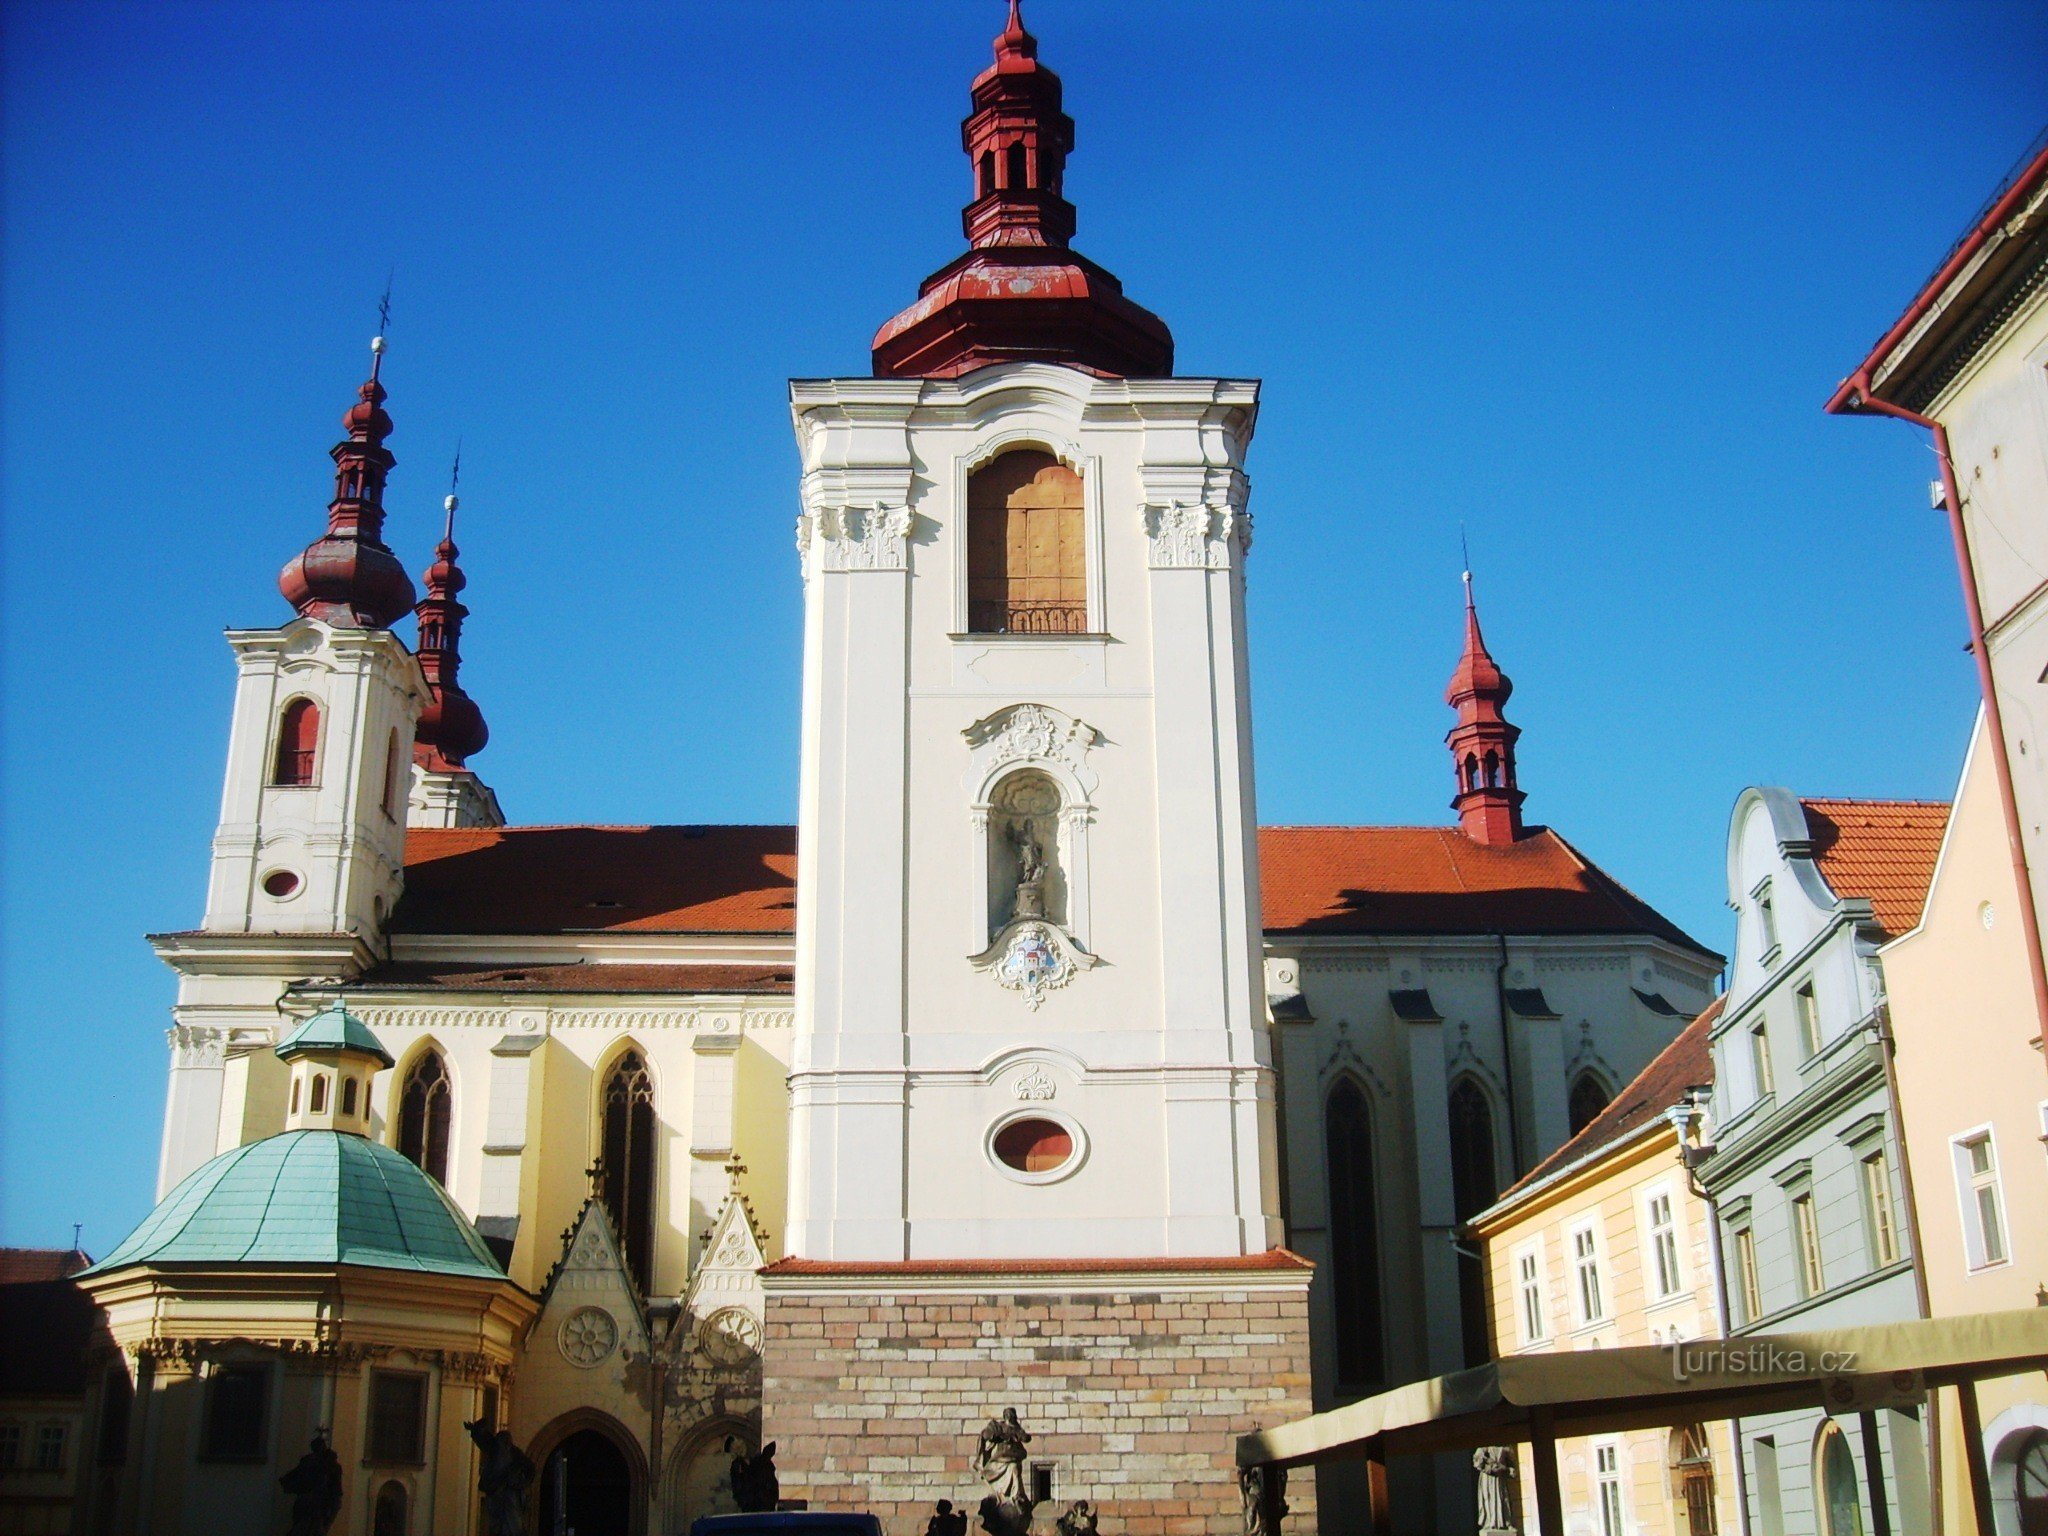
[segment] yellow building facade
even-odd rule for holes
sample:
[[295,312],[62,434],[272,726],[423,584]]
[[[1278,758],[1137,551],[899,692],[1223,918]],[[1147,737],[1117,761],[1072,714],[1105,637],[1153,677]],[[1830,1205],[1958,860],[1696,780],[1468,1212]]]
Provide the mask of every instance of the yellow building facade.
[[[1495,1357],[1677,1343],[1723,1333],[1711,1212],[1692,1187],[1681,1149],[1691,1143],[1712,1069],[1707,1039],[1713,1008],[1688,1027],[1584,1129],[1468,1225],[1467,1233],[1481,1248],[1487,1276]],[[1718,1421],[1666,1430],[1642,1430],[1558,1442],[1566,1531],[1542,1536],[1716,1536],[1741,1530],[1729,1424]],[[1523,1530],[1537,1530],[1533,1498],[1524,1498]],[[1517,1447],[1519,1464],[1529,1467],[1527,1447]]]
[[[1979,717],[1921,922],[1882,950],[1896,1052],[1898,1095],[1930,1316],[1953,1317],[2048,1303],[2048,1073],[2033,1007],[2017,885],[2007,845],[1988,733]],[[1942,1530],[1950,1536],[2033,1536],[2048,1529],[2048,1379],[2033,1374],[1979,1383],[1973,1412],[1953,1390],[1939,1393],[1938,1444]],[[1987,1509],[1973,1507],[1965,1457],[1982,1455],[1990,1497]]]

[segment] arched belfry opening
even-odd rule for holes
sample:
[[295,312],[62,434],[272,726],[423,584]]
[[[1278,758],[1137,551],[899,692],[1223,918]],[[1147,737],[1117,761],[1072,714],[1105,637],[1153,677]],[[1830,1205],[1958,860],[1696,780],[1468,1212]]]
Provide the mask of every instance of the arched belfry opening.
[[1337,1321],[1338,1384],[1355,1389],[1384,1382],[1385,1374],[1376,1171],[1369,1104],[1356,1078],[1340,1075],[1327,1100],[1326,1142],[1331,1254],[1330,1276]]
[[971,475],[968,485],[967,538],[968,628],[975,633],[1020,634],[1074,634],[1088,631],[1084,490],[1081,476],[1051,453],[1034,447],[1007,450]]
[[1066,863],[1060,844],[1062,796],[1058,785],[1043,771],[1026,768],[1005,776],[991,794],[988,820],[989,930],[991,937],[1011,921],[1040,917],[1066,927],[1068,910]]

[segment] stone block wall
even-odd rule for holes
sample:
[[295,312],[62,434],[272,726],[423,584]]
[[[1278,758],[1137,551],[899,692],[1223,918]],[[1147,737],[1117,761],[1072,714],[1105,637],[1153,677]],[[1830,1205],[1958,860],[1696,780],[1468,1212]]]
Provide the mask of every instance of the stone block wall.
[[[866,1510],[880,1517],[889,1536],[921,1536],[936,1500],[947,1497],[971,1515],[987,1490],[971,1464],[980,1430],[991,1417],[1012,1406],[1031,1435],[1030,1460],[1052,1467],[1052,1499],[1035,1514],[1034,1531],[1050,1534],[1054,1518],[1077,1498],[1097,1505],[1103,1536],[1240,1536],[1244,1523],[1233,1454],[1238,1435],[1311,1412],[1306,1264],[1276,1275],[1156,1276],[1110,1288],[1058,1276],[985,1278],[978,1289],[905,1281],[853,1289],[767,1272],[763,1439],[777,1443],[782,1495],[816,1508]],[[1292,1532],[1314,1531],[1313,1480],[1303,1476],[1289,1486]]]

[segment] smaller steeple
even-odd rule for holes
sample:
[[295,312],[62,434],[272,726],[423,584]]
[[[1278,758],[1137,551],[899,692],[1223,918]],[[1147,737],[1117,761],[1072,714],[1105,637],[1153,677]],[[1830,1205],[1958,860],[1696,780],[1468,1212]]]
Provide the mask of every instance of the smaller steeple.
[[373,364],[369,379],[360,387],[358,401],[342,417],[348,436],[330,451],[336,465],[335,497],[329,504],[327,531],[285,566],[279,578],[279,589],[300,615],[341,627],[385,629],[414,605],[414,590],[404,568],[381,539],[385,514],[381,498],[394,457],[383,445],[393,425],[382,405],[388,396],[379,379],[385,340],[381,332],[371,343]]
[[469,610],[457,599],[467,581],[457,562],[459,550],[453,539],[453,524],[459,501],[455,488],[459,481],[459,448],[451,476],[451,492],[444,500],[445,524],[434,562],[424,574],[427,595],[414,609],[418,624],[417,656],[431,696],[417,723],[414,744],[414,761],[430,772],[462,770],[468,757],[483,749],[490,736],[479,706],[463,690],[458,679],[460,630]]
[[1444,696],[1459,716],[1446,739],[1452,753],[1457,787],[1450,806],[1459,814],[1461,831],[1476,841],[1490,845],[1512,843],[1521,837],[1523,792],[1516,785],[1515,749],[1520,730],[1506,720],[1503,711],[1513,686],[1486,649],[1476,610],[1471,571],[1463,572],[1465,599],[1465,636],[1463,652]]
[[337,1002],[304,1020],[274,1048],[277,1056],[291,1066],[286,1130],[325,1129],[367,1136],[370,1124],[370,1082],[377,1072],[393,1065],[393,1059],[368,1026]]

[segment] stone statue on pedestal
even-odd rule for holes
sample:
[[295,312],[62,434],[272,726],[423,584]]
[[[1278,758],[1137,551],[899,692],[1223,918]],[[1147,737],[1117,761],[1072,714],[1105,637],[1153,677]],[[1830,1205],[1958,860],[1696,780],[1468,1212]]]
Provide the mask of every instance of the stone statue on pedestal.
[[325,1536],[340,1510],[343,1500],[343,1480],[341,1463],[329,1444],[325,1431],[316,1431],[308,1450],[291,1470],[279,1478],[279,1484],[293,1497],[288,1536]]
[[1098,1536],[1098,1517],[1093,1507],[1086,1499],[1073,1502],[1055,1523],[1059,1536]]
[[1475,1450],[1473,1464],[1477,1476],[1478,1528],[1481,1536],[1515,1536],[1519,1529],[1515,1484],[1519,1474],[1514,1449],[1507,1446],[1485,1446]]
[[967,1536],[967,1517],[964,1511],[957,1510],[949,1499],[939,1499],[936,1504],[933,1515],[929,1518],[925,1536]]
[[482,1419],[463,1424],[481,1454],[478,1487],[482,1497],[484,1536],[525,1536],[528,1493],[537,1475],[533,1462],[515,1443],[508,1430],[488,1428]]
[[1030,1434],[1024,1430],[1015,1409],[1011,1407],[985,1425],[978,1438],[974,1466],[992,1491],[983,1499],[978,1511],[982,1527],[993,1536],[1024,1536],[1029,1531],[1034,1503],[1029,1490],[1025,1463]]
[[1283,1522],[1289,1508],[1284,1498],[1286,1468],[1274,1465],[1262,1464],[1242,1468],[1240,1478],[1245,1536],[1281,1536]]
[[1012,914],[1013,919],[1046,917],[1045,887],[1046,879],[1046,858],[1028,820],[1018,820],[1010,826],[1010,839],[1018,851],[1019,873]]

